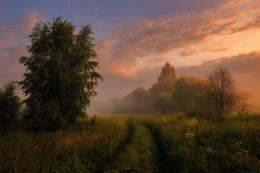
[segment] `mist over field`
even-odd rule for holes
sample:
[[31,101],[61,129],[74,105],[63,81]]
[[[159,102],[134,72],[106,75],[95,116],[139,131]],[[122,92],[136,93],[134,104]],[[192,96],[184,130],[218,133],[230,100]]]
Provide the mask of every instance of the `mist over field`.
[[[197,66],[180,67],[176,67],[176,73],[178,77],[183,76],[197,76],[203,79],[206,79],[209,73],[220,64],[226,67],[230,72],[235,82],[237,88],[241,91],[247,93],[248,101],[251,106],[250,110],[258,112],[260,111],[260,87],[260,80],[258,80],[258,74],[260,74],[260,52],[253,52],[249,54],[242,54],[238,56],[221,58],[218,60],[208,61]],[[151,71],[144,69],[142,72],[144,73],[143,76],[133,78],[123,79],[124,82],[119,84],[116,79],[110,78],[108,83],[103,83],[96,89],[100,92],[93,100],[88,112],[93,113],[97,113],[101,114],[106,112],[103,109],[111,100],[123,97],[130,93],[135,89],[139,87],[143,87],[146,89],[150,88],[156,82],[160,72],[161,68],[158,68],[153,71]],[[113,83],[117,83],[119,85],[113,85]],[[104,78],[106,79],[106,75]]]

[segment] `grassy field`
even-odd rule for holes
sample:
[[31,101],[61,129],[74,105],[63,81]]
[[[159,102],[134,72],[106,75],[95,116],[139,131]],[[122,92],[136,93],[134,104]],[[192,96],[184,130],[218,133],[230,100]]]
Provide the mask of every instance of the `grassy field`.
[[6,173],[15,172],[69,172],[73,173],[78,172],[166,172],[207,172],[211,173],[218,172],[259,172],[260,168],[260,116],[249,114],[229,114],[223,122],[211,121],[203,119],[189,118],[182,115],[153,116],[145,115],[99,116],[79,121],[77,125],[65,131],[59,131],[39,134],[24,132],[9,132],[0,136],[0,172]]

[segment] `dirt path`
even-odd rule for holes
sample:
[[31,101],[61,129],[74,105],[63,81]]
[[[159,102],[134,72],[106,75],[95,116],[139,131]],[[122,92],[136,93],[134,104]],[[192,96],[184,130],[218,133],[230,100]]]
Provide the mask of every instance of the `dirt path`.
[[118,156],[126,147],[133,139],[134,131],[135,130],[134,127],[132,118],[128,118],[127,121],[127,137],[120,143],[118,148],[116,149],[115,150],[115,151],[111,157],[107,158],[108,159],[103,161],[105,162],[101,163],[103,164],[97,167],[100,168],[96,171],[99,173],[107,172],[107,170],[110,170],[110,167],[113,162]]
[[107,169],[107,172],[141,172],[154,173],[158,172],[156,161],[156,148],[154,139],[148,128],[144,126],[143,125],[141,121],[137,119],[133,119],[133,124],[134,128],[133,135],[131,142],[129,142],[124,150],[122,150],[118,156],[111,165],[110,169]]
[[148,128],[155,140],[155,144],[157,149],[156,153],[156,157],[158,170],[160,173],[168,173],[172,172],[173,168],[171,162],[170,164],[170,159],[167,153],[168,153],[169,149],[169,145],[168,147],[167,142],[166,140],[165,142],[159,129],[159,128],[149,123],[145,122],[144,121],[144,126]]
[[[126,139],[122,142],[111,157],[104,161],[102,165],[100,165],[100,169],[96,172],[104,173],[102,172],[110,172],[113,168],[114,170],[113,165],[118,164],[129,164],[125,161],[119,159],[123,155],[127,154],[127,148],[131,147],[132,144],[137,145],[137,143],[143,143],[141,138],[139,142],[136,139],[136,133],[140,132],[139,130],[140,128],[144,129],[145,127],[146,134],[150,136],[151,134],[151,140],[149,145],[154,147],[151,151],[155,157],[151,164],[154,164],[153,168],[157,168],[156,169],[152,171],[156,172],[163,173],[168,173],[172,172],[173,168],[170,162],[169,155],[168,157],[169,146],[165,140],[163,138],[161,132],[158,127],[157,127],[153,124],[146,122],[134,122],[137,121],[130,118],[127,121],[127,127],[128,130]],[[136,124],[133,123],[136,123],[140,125],[137,130]],[[151,160],[149,161],[148,157],[146,161],[151,162]],[[148,172],[147,171],[144,167],[144,172]],[[144,150],[140,150],[136,149],[140,152]],[[138,153],[141,155],[144,153]]]

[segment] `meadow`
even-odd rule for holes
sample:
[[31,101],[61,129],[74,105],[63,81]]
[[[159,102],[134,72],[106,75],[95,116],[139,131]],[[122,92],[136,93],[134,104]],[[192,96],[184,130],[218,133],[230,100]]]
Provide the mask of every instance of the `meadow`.
[[204,119],[190,118],[182,115],[104,115],[90,116],[86,119],[79,120],[76,125],[70,127],[66,130],[59,130],[54,132],[36,133],[21,131],[11,131],[1,134],[0,139],[0,172],[8,173],[11,172],[19,173],[38,172],[68,172],[72,173],[89,172],[147,172],[151,173],[156,172],[207,172],[211,173],[218,172],[258,172],[260,169],[260,115],[256,114],[242,113],[234,113],[226,116],[222,122]]

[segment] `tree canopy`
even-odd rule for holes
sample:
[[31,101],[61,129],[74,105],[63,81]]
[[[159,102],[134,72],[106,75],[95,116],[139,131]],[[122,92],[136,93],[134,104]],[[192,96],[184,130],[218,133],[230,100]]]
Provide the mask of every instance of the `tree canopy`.
[[233,108],[239,108],[246,105],[244,101],[240,101],[242,97],[240,95],[237,91],[231,76],[227,70],[221,66],[216,69],[209,75],[208,79],[204,79],[194,76],[184,76],[176,77],[175,68],[167,62],[162,68],[156,83],[147,90],[141,87],[138,88],[121,99],[113,99],[108,106],[108,113],[159,113],[165,114],[170,113],[184,113],[191,117],[215,118],[219,117],[226,112],[236,110]]
[[60,17],[52,19],[54,21],[48,23],[40,22],[35,25],[30,36],[31,44],[26,48],[30,56],[22,57],[20,58],[20,62],[26,66],[26,71],[24,74],[24,78],[19,84],[27,97],[24,102],[26,106],[24,113],[24,117],[33,129],[44,130],[54,130],[58,128],[62,128],[64,123],[74,123],[78,117],[82,117],[86,115],[86,108],[90,103],[91,97],[97,94],[95,88],[102,77],[96,70],[98,67],[97,56],[94,47],[91,28],[89,25],[83,26],[77,35],[75,32],[75,27],[72,23],[65,21]]
[[187,112],[187,110],[191,107],[194,102],[194,97],[199,94],[208,90],[209,89],[209,85],[208,81],[204,80],[194,76],[182,76],[176,81],[175,85],[175,89],[172,94],[173,100],[173,106],[176,111]]
[[150,89],[150,91],[151,93],[156,95],[162,92],[167,92],[171,93],[174,89],[174,85],[177,78],[174,66],[173,66],[168,62],[162,67],[161,72],[157,80],[157,84],[156,82]]

